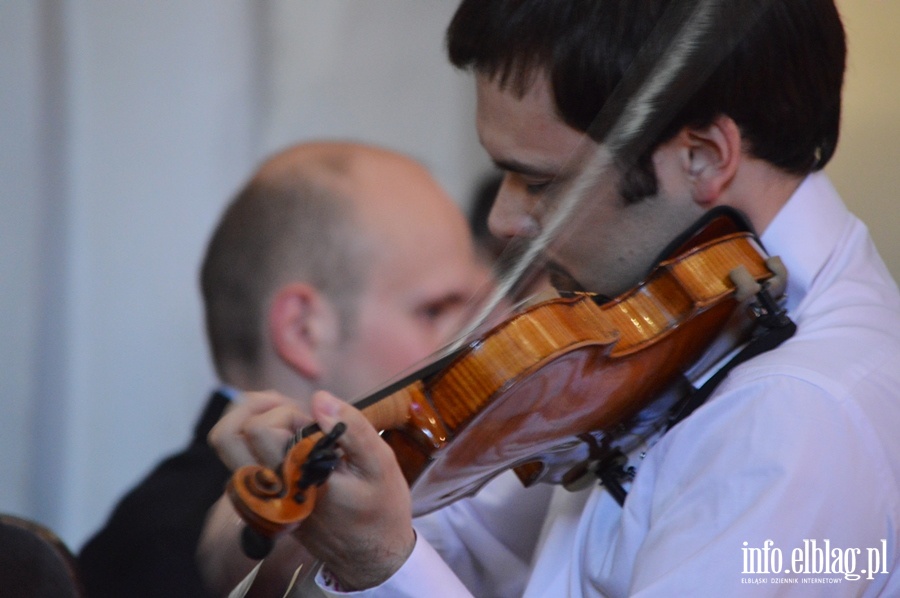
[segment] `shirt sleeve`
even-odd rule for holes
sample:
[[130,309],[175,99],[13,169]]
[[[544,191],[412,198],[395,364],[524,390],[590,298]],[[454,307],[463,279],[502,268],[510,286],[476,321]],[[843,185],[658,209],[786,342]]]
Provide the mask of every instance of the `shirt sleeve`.
[[505,472],[489,483],[475,496],[460,500],[444,508],[414,520],[417,537],[415,548],[407,562],[383,585],[361,592],[342,593],[326,571],[321,571],[316,583],[332,596],[431,596],[440,597],[479,596],[488,595],[500,598],[521,596],[529,573],[532,554],[538,538],[553,488],[547,484],[525,489],[513,472]]
[[473,596],[425,539],[417,537],[416,544],[409,558],[393,576],[380,585],[366,590],[345,592],[324,567],[317,574],[316,583],[326,596],[337,598],[343,597],[364,598],[418,598],[425,596],[436,598],[462,598]]
[[533,553],[542,529],[553,487],[544,483],[525,489],[513,471],[509,471],[499,476],[483,488],[476,496],[458,501],[440,510],[414,520],[414,525],[419,535],[425,538],[475,596],[516,597],[521,596],[529,576]]

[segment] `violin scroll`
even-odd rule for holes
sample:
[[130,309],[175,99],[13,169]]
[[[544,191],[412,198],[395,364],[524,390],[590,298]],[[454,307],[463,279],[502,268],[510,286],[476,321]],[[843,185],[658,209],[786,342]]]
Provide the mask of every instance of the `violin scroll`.
[[[242,532],[242,547],[246,555],[255,559],[264,558],[271,549],[275,537],[296,527],[309,516],[315,505],[317,488],[324,483],[340,462],[337,441],[347,428],[340,421],[328,434],[318,431],[310,433],[294,444],[279,467],[272,469],[259,465],[244,466],[235,471],[228,484],[226,492],[238,513],[248,525]],[[381,430],[402,425],[410,416],[410,394],[401,394],[373,404],[362,410],[374,427]]]

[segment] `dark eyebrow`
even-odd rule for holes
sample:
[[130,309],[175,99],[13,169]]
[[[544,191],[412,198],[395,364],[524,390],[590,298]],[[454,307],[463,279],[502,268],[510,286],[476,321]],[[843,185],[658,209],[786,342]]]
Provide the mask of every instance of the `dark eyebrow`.
[[540,177],[557,177],[556,173],[547,170],[543,170],[538,167],[529,165],[524,163],[513,160],[493,160],[494,165],[498,168],[506,172],[512,172],[522,175]]

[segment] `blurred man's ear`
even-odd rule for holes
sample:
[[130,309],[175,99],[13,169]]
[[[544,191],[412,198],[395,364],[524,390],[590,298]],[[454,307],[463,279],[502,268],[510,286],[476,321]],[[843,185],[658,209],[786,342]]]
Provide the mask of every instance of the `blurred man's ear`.
[[316,287],[303,283],[292,283],[279,289],[273,299],[269,312],[269,333],[275,352],[281,361],[304,377],[312,381],[318,380],[324,373],[325,364],[323,352],[336,344],[340,330],[340,324],[337,311],[330,301]]
[[691,186],[694,200],[706,208],[717,205],[724,192],[734,177],[741,158],[742,144],[740,131],[737,125],[729,116],[719,116],[709,126],[701,128],[686,127],[678,135],[678,139],[683,145],[684,164]]

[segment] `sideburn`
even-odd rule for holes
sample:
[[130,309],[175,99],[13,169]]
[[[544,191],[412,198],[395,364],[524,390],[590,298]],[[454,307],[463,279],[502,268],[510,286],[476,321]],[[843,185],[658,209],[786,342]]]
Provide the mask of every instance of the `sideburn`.
[[648,197],[655,196],[658,192],[658,182],[652,160],[652,152],[644,152],[635,163],[625,169],[620,180],[618,192],[627,204],[634,204]]

